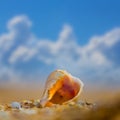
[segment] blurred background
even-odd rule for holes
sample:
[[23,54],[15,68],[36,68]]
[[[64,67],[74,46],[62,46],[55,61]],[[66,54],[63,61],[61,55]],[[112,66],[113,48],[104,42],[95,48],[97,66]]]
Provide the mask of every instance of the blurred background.
[[105,93],[110,95],[114,92],[119,91],[120,85],[120,0],[102,0],[98,1],[94,0],[83,0],[85,1],[78,0],[72,1],[74,0],[43,0],[29,1],[31,0],[19,1],[14,0],[10,1],[6,0],[1,0],[0,3],[0,95],[2,96],[1,101],[17,99],[34,98],[39,98],[47,77],[53,70],[58,69],[62,69],[66,70],[75,76],[80,78],[84,82],[86,94],[88,98],[88,89],[91,89],[91,93],[95,92],[95,89],[98,89],[101,94]]

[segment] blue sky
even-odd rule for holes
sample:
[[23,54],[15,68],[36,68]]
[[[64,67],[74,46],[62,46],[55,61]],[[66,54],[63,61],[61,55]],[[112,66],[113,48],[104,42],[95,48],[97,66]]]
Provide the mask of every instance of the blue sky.
[[81,0],[75,0],[73,3],[73,0],[62,0],[59,2],[56,0],[48,1],[50,0],[38,0],[34,1],[34,2],[29,0],[23,1],[18,1],[14,0],[10,1],[6,0],[1,0],[0,9],[0,32],[5,31],[5,26],[7,21],[13,17],[17,15],[25,14],[26,15],[30,18],[33,23],[33,25],[32,30],[40,37],[45,38],[47,37],[55,40],[57,37],[57,35],[60,31],[62,25],[66,23],[71,25],[73,28],[76,35],[79,40],[80,44],[85,44],[92,35],[98,34],[102,34],[110,29],[115,27],[120,26],[120,17],[119,13],[120,9],[119,4],[120,6],[120,1],[118,0],[102,0],[98,1],[94,0],[88,1],[90,0],[85,0],[81,2]]
[[58,68],[67,70],[74,75],[80,77],[84,81],[90,83],[99,83],[106,84],[110,83],[118,84],[120,77],[119,73],[120,71],[119,53],[120,49],[120,6],[120,0],[103,0],[99,1],[93,0],[83,0],[85,1],[77,0],[63,0],[59,1],[55,0],[40,0],[32,1],[28,0],[22,1],[18,1],[14,0],[10,1],[5,0],[1,0],[0,5],[0,68],[1,66],[0,80],[5,82],[10,81],[19,81],[24,80],[31,81],[44,80],[49,73],[53,70]]

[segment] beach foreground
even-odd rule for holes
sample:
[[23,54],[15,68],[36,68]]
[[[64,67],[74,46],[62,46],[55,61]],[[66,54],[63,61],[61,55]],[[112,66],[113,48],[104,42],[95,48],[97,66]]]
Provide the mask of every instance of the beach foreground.
[[[46,107],[42,108],[39,104],[40,95],[41,93],[41,89],[36,87],[37,88],[26,89],[22,88],[24,89],[15,88],[11,87],[13,88],[1,88],[0,91],[0,120],[102,120],[119,120],[120,118],[120,102],[119,91],[110,91],[104,90],[104,92],[101,90],[97,91],[84,91],[81,96],[81,98],[78,102],[74,102],[64,105],[54,105],[50,107]],[[20,106],[16,105],[14,106],[10,104],[16,102],[20,104]]]

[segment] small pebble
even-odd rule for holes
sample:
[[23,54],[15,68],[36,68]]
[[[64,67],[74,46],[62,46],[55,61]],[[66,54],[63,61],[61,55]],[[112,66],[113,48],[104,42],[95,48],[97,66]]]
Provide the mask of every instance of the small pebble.
[[27,108],[25,109],[30,108],[34,107],[34,103],[33,105],[34,100],[25,100],[22,102],[21,103],[22,108]]
[[21,104],[18,102],[12,102],[11,105],[12,108],[15,109],[21,109]]
[[42,107],[39,101],[35,101],[34,104],[34,106],[38,108],[42,108]]
[[84,101],[80,100],[77,102],[78,105],[85,106],[86,104]]

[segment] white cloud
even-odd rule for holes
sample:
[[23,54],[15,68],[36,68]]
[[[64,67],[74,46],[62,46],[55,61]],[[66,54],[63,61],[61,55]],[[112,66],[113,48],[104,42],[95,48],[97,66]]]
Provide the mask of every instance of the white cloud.
[[15,61],[20,60],[23,59],[21,60],[26,61],[30,59],[31,59],[36,52],[34,49],[31,49],[27,47],[23,46],[19,46],[17,49],[17,50],[14,51],[9,59],[9,62],[12,63],[17,62]]
[[25,16],[19,16],[15,17],[9,21],[8,22],[7,26],[8,30],[8,32],[1,35],[0,36],[0,50],[1,58],[3,54],[6,54],[4,53],[10,50],[12,50],[16,48],[21,44],[25,44],[26,40],[30,38],[32,36],[30,32],[31,23],[27,17]]
[[[13,52],[21,45],[25,45],[27,43],[26,41],[30,39],[32,35],[30,31],[30,29],[31,25],[32,25],[27,16],[23,15],[21,16],[17,16],[8,21],[7,26],[8,30],[7,32],[0,35],[0,66],[1,64],[0,69],[0,80],[2,79],[3,81],[3,78],[8,79],[10,80],[15,79],[17,80],[19,75],[18,76],[18,72],[11,66],[9,66],[8,60],[12,53]],[[23,55],[23,52],[22,53]],[[20,53],[19,54],[20,56]],[[16,76],[18,77],[15,77]]]
[[13,18],[8,22],[7,27],[7,28],[12,31],[15,30],[13,31],[18,30],[20,31],[21,29],[24,30],[29,29],[30,28],[32,24],[30,20],[29,20],[27,16],[23,15],[19,16],[17,16]]
[[7,33],[9,34],[4,34],[0,36],[0,54],[1,52],[0,57],[2,57],[2,55],[10,49],[13,44],[13,38],[14,34],[12,33]]
[[[9,54],[7,60],[7,61],[11,66],[13,65],[14,66],[18,63],[26,63],[33,60],[33,59],[44,62],[46,64],[55,66],[53,67],[55,68],[59,68],[66,69],[74,74],[79,76],[80,75],[84,78],[88,80],[96,79],[108,78],[113,73],[113,76],[118,73],[120,66],[117,68],[113,66],[118,63],[116,63],[111,57],[111,53],[117,55],[120,53],[116,52],[116,45],[120,44],[120,28],[116,28],[100,36],[93,36],[86,45],[82,46],[78,44],[72,29],[70,25],[64,25],[63,28],[59,34],[58,40],[54,41],[47,39],[42,39],[38,38],[35,34],[31,33],[30,29],[32,24],[30,20],[25,16],[17,16],[12,19],[8,22],[8,26],[9,32],[0,36],[0,53],[2,54],[4,50],[4,54],[8,52],[9,50]],[[103,74],[107,72],[107,74]],[[116,72],[112,72],[112,71],[116,71]],[[113,51],[114,48],[114,53]]]

